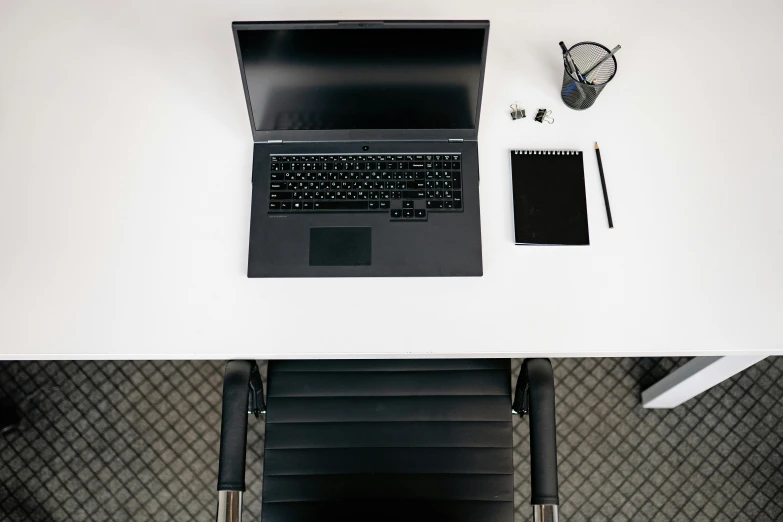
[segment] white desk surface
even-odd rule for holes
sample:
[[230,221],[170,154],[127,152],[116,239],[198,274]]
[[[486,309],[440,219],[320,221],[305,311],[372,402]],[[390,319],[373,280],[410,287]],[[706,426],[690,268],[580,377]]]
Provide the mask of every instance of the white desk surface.
[[[4,0],[0,6],[0,359],[136,359],[460,356],[574,356],[783,354],[783,70],[777,57],[783,48],[783,2],[772,0],[752,2],[493,1],[295,2],[150,0],[133,2]],[[230,26],[232,20],[341,19],[443,19],[489,19],[491,24],[479,139],[484,277],[462,279],[246,279],[252,140]],[[582,149],[584,153],[591,246],[587,247],[522,247],[513,244],[510,198],[509,150],[513,148]],[[557,42],[587,40],[621,46],[617,76],[588,112],[572,112],[559,99],[562,64]],[[506,109],[516,99],[532,114],[539,106],[553,109],[554,125],[512,121]],[[608,230],[593,145],[600,141],[616,229]]]

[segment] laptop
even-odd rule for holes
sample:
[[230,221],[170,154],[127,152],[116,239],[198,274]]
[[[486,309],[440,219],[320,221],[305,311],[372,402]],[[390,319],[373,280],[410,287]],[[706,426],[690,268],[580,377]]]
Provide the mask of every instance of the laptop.
[[254,142],[248,277],[481,276],[482,269],[477,138],[489,26],[489,21],[355,21],[347,22],[236,22],[232,25]]

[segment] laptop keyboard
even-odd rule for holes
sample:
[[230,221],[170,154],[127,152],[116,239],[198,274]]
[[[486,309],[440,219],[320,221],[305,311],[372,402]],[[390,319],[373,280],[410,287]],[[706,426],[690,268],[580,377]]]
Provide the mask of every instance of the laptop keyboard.
[[269,213],[358,212],[387,213],[393,220],[425,220],[429,212],[460,212],[463,208],[460,154],[395,154],[391,155],[271,155]]

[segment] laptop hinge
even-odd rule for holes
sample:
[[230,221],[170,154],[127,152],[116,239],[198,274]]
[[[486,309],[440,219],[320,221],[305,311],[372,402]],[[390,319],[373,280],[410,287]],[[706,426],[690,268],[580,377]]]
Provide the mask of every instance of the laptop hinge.
[[281,143],[284,141],[282,140],[267,140],[266,143],[272,144],[276,144]]
[[463,142],[463,139],[449,139],[448,142],[452,143],[457,142]]

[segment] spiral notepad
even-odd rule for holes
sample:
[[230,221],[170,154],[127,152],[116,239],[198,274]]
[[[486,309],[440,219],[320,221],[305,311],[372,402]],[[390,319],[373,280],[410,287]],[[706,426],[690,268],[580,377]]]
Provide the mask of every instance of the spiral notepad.
[[589,245],[589,236],[584,179],[583,156],[582,151],[545,151],[511,150],[511,164],[515,244],[557,245]]

